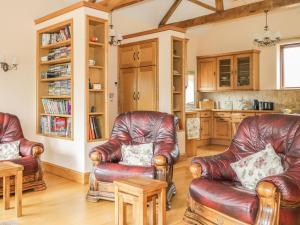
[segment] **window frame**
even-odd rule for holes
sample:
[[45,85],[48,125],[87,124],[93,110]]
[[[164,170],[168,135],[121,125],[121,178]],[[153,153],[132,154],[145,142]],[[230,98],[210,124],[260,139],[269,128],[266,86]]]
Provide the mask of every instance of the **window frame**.
[[295,43],[280,45],[280,89],[286,89],[291,90],[296,89],[300,89],[300,86],[292,87],[285,87],[284,84],[285,77],[284,70],[284,49],[289,48],[300,47],[300,42],[297,42]]

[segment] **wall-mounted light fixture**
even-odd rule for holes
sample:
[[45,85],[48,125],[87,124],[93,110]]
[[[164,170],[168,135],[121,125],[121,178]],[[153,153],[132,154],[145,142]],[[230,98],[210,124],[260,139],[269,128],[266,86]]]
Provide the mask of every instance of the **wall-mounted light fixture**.
[[10,70],[17,70],[18,63],[17,62],[17,57],[12,57],[11,64],[8,64],[6,61],[6,57],[4,55],[0,55],[0,64],[1,70],[2,68],[4,72],[6,72]]
[[112,19],[112,12],[111,14],[110,23],[109,28],[110,26],[109,33],[109,44],[112,46],[116,46],[120,45],[123,39],[123,36],[119,33],[117,33],[114,29],[114,27]]

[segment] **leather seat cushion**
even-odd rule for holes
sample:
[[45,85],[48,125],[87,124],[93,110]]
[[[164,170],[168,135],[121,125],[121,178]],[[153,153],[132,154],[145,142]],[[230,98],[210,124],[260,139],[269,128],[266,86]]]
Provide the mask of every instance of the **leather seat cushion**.
[[235,183],[210,180],[205,179],[201,178],[197,178],[192,181],[189,191],[191,196],[193,200],[203,205],[218,211],[222,213],[246,223],[253,224],[255,223],[255,221],[258,209],[258,205],[259,201],[257,197],[255,192],[249,191],[240,186]]
[[155,167],[153,166],[148,167],[134,166],[130,166],[113,163],[102,163],[96,167],[94,171],[95,176],[98,181],[107,182],[112,182],[115,180],[130,177],[137,176],[141,176],[150,178],[154,179],[155,177]]
[[31,175],[37,172],[38,172],[39,168],[38,166],[38,162],[36,158],[32,156],[26,156],[18,159],[10,160],[8,161],[10,161],[24,166],[23,175]]

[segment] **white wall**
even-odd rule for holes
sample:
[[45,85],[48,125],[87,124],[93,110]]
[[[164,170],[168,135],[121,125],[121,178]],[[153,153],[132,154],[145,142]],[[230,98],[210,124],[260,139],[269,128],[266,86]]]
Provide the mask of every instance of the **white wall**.
[[[256,48],[253,44],[254,33],[263,33],[263,28],[265,25],[265,19],[263,14],[252,16],[238,19],[224,22],[199,26],[188,30],[187,37],[191,37],[193,43],[197,43],[193,45],[194,52],[189,51],[189,64],[192,68],[196,60],[194,60],[197,55],[208,55],[222,53],[245,50]],[[269,16],[269,23],[271,31],[280,31],[283,39],[297,36],[300,37],[300,30],[295,21],[300,21],[300,7],[290,8],[279,9],[271,12]],[[277,52],[277,47],[272,47],[268,48],[262,48],[260,56],[260,88],[263,90],[272,89],[276,89],[276,66],[277,60],[276,56]]]

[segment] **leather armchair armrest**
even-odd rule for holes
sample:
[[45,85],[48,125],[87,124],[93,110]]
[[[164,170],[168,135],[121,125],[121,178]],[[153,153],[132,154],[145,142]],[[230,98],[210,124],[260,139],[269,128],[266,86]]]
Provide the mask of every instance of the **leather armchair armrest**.
[[222,179],[233,180],[236,178],[236,174],[230,166],[231,163],[236,161],[235,157],[234,156],[231,152],[232,151],[227,150],[227,151],[220,154],[211,156],[203,157],[195,157],[192,161],[193,166],[195,164],[200,166],[200,169],[195,166],[192,168],[194,172],[195,176],[199,177],[200,175],[205,178],[210,179]]
[[165,156],[161,155],[157,155],[153,158],[155,169],[156,167],[156,173],[157,179],[161,180],[166,181],[167,177],[167,166],[168,166],[167,162],[167,158]]
[[255,225],[262,225],[266,224],[271,225],[275,225],[279,224],[279,220],[280,198],[280,194],[278,191],[277,187],[273,184],[268,182],[263,181],[258,184],[256,189],[259,199],[259,207],[256,219]]
[[118,142],[114,140],[110,140],[105,143],[101,145],[94,147],[91,151],[89,155],[90,159],[92,160],[94,165],[97,165],[102,162],[117,162],[121,160],[121,144]]
[[202,176],[202,166],[199,164],[195,164],[195,163],[190,166],[190,171],[192,175],[192,176],[194,179]]
[[35,157],[40,157],[40,156],[44,151],[43,145],[41,143],[30,141],[24,138],[20,140],[20,154],[23,156],[29,156],[31,155]]

